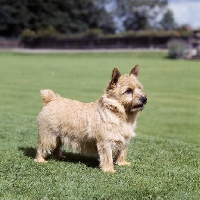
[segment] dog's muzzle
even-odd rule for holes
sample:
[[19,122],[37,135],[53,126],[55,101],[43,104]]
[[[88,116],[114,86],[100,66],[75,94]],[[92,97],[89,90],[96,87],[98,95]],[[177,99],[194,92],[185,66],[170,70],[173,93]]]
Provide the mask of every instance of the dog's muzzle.
[[147,103],[147,99],[146,95],[140,98],[140,102],[144,105]]
[[138,104],[133,106],[132,108],[132,112],[134,110],[142,111],[144,107],[144,106],[147,102],[147,97],[145,96],[147,95],[143,96],[139,99],[139,103]]

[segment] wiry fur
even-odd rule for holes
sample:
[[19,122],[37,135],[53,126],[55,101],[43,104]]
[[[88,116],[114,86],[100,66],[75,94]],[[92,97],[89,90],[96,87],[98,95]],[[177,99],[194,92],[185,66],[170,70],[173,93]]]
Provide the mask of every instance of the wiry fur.
[[41,95],[44,102],[44,105],[37,118],[39,140],[38,141],[37,152],[35,160],[37,162],[46,162],[45,158],[47,154],[52,152],[53,157],[57,159],[63,158],[61,148],[63,145],[75,151],[88,155],[98,156],[100,160],[100,167],[103,171],[114,172],[113,166],[113,162],[119,165],[129,165],[129,163],[125,161],[126,154],[126,150],[131,138],[135,136],[134,130],[136,125],[136,118],[139,111],[143,109],[143,107],[147,100],[145,95],[142,91],[142,87],[137,78],[139,67],[136,65],[131,71],[130,73],[122,76],[116,68],[113,71],[111,79],[104,93],[97,101],[89,103],[83,103],[78,101],[60,97],[50,90],[41,90]]

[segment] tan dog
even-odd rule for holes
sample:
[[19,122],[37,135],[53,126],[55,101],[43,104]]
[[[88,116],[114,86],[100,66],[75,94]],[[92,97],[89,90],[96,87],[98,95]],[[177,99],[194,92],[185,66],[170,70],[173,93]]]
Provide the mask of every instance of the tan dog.
[[61,150],[62,145],[63,145],[75,151],[88,155],[95,155],[99,156],[100,164],[101,169],[106,172],[114,172],[113,163],[117,164],[121,166],[130,165],[125,160],[127,147],[131,138],[135,136],[134,130],[136,125],[136,119],[138,112],[142,110],[147,101],[146,95],[142,91],[142,87],[137,78],[139,70],[138,64],[131,70],[130,74],[122,75],[120,73],[116,67],[113,71],[111,79],[104,93],[97,101],[89,103],[85,103],[60,97],[50,90],[41,90],[41,95],[44,101],[44,105],[37,118],[39,137],[35,162],[47,162],[45,158],[47,154],[52,152],[53,157],[57,159],[61,159],[63,158]]

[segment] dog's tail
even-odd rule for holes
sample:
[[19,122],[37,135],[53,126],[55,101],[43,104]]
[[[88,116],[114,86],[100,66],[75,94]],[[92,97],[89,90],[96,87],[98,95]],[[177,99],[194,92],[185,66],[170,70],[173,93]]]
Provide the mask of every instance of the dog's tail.
[[40,93],[43,100],[43,106],[45,106],[50,102],[54,100],[59,97],[61,97],[59,95],[54,93],[52,90],[48,89],[44,90],[40,90]]

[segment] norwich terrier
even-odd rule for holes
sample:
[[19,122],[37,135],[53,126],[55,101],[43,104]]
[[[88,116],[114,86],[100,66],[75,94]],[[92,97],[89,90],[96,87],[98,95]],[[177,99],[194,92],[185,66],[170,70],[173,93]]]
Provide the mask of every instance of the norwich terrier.
[[130,163],[125,161],[127,148],[131,138],[135,136],[134,130],[136,126],[136,118],[139,112],[143,110],[144,106],[147,102],[147,97],[142,91],[142,86],[138,79],[139,68],[137,64],[129,74],[121,75],[117,68],[114,68],[111,79],[104,93],[97,101],[89,103],[85,103],[61,97],[50,90],[41,90],[41,94],[44,104],[42,110],[37,117],[38,133],[39,138],[37,148],[37,153],[35,158],[35,162],[46,162],[45,157],[51,152],[54,159],[63,159],[61,148],[63,145],[70,149],[87,155],[98,156],[101,170],[105,172],[115,172],[113,165],[114,163],[121,166],[129,165]]

